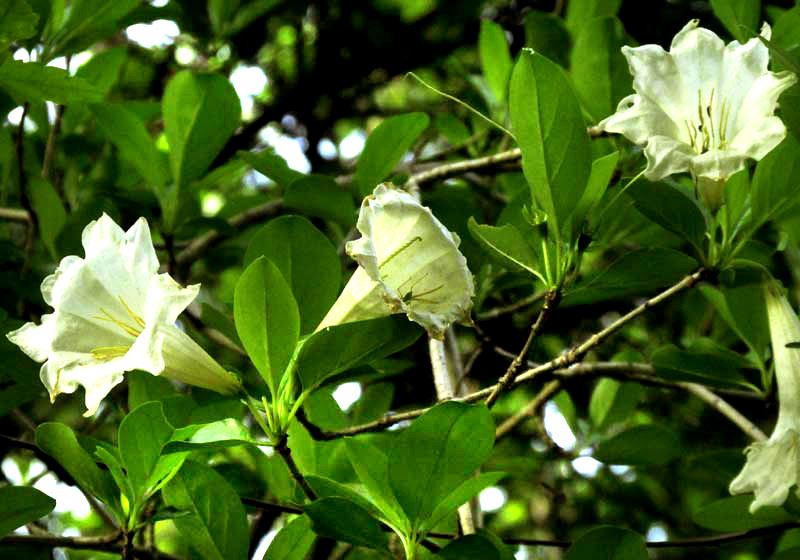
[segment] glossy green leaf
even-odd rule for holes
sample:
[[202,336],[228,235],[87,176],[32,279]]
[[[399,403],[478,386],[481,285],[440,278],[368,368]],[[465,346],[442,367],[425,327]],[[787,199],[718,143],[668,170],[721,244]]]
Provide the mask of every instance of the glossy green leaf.
[[737,354],[729,351],[725,352],[720,349],[716,351],[712,349],[695,351],[681,350],[669,343],[657,349],[651,354],[651,362],[655,369],[656,375],[674,381],[682,381],[695,382],[707,385],[730,388],[732,386],[740,388],[750,386],[740,372],[740,369],[751,365],[748,361]]
[[341,261],[332,243],[305,218],[298,216],[282,216],[269,222],[256,233],[251,240],[244,257],[244,265],[247,266],[257,258],[263,255],[277,267],[290,287],[300,313],[300,334],[312,332],[336,300],[339,293],[341,282]]
[[315,535],[311,528],[311,520],[306,514],[296,518],[290,522],[278,532],[270,544],[262,560],[305,560],[315,540]]
[[249,528],[246,515],[238,495],[228,482],[212,468],[193,461],[186,461],[180,471],[161,491],[167,505],[189,512],[190,515],[176,517],[173,522],[189,546],[206,560],[245,560],[247,556],[249,537]]
[[643,387],[636,383],[625,383],[609,378],[604,378],[599,380],[592,392],[589,409],[589,415],[596,429],[601,429],[614,423],[624,421],[635,409],[643,393]]
[[352,195],[346,190],[339,186],[333,178],[325,175],[308,175],[295,180],[287,186],[284,196],[284,203],[287,207],[298,210],[309,216],[332,220],[349,227],[355,223],[357,214]]
[[416,420],[396,438],[388,458],[389,483],[399,503],[410,520],[420,522],[431,516],[434,510],[449,494],[470,477],[473,472],[487,459],[494,442],[494,424],[487,408],[482,405],[471,406],[455,402],[446,402],[436,406]]
[[46,494],[34,488],[21,486],[6,486],[0,488],[0,539],[24,524],[37,520],[51,512],[56,505],[56,501]]
[[643,536],[630,530],[617,527],[603,526],[588,531],[575,541],[565,554],[565,560],[596,560],[600,559],[607,560],[648,560],[649,556]]
[[510,88],[510,110],[513,130],[522,152],[522,167],[534,201],[548,215],[548,232],[557,236],[575,209],[585,189],[591,168],[591,153],[589,139],[577,99],[565,74],[557,65],[537,53],[526,50],[522,52],[513,70]]
[[297,359],[297,374],[305,390],[314,388],[333,376],[361,364],[388,356],[412,344],[420,335],[422,331],[417,325],[405,319],[390,316],[371,320],[348,323],[327,327],[313,334],[304,342]]
[[355,503],[344,498],[336,497],[318,499],[304,507],[305,513],[311,518],[314,531],[319,535],[365,547],[379,549],[388,549],[388,535],[382,531],[379,523],[363,508]]
[[708,504],[698,509],[692,516],[692,520],[699,526],[716,531],[745,531],[795,521],[795,517],[782,508],[773,506],[760,507],[754,515],[749,512],[749,507],[753,500],[753,495],[740,495],[731,497],[726,497]]
[[579,235],[582,231],[584,226],[583,222],[602,199],[607,190],[617,165],[619,158],[619,152],[614,152],[593,160],[589,180],[588,178],[587,187],[577,205],[573,222],[573,236]]
[[132,165],[145,181],[159,194],[169,180],[169,169],[167,156],[156,148],[155,144],[144,124],[134,112],[120,104],[95,104],[90,107],[98,127],[110,142],[116,146],[123,158]]
[[423,113],[408,113],[387,118],[370,134],[365,143],[364,148],[358,160],[354,179],[359,188],[359,192],[364,196],[372,192],[377,185],[392,171],[422,132],[428,127],[429,117]]
[[39,17],[25,0],[14,0],[0,5],[0,45],[4,46],[12,42],[17,40],[30,38],[35,34]]
[[214,74],[198,74],[185,70],[175,75],[166,86],[162,103],[165,133],[170,147],[169,157],[174,181],[180,187],[200,178],[239,125],[241,116],[241,105],[234,88],[225,76]]
[[299,336],[300,320],[298,309],[290,288],[280,271],[272,262],[262,256],[258,258],[249,265],[236,284],[234,299],[234,316],[237,332],[252,362],[267,384],[273,397],[277,395],[277,389],[281,378],[292,355]]
[[29,182],[28,186],[32,204],[38,216],[44,218],[39,221],[39,232],[45,245],[54,259],[58,259],[58,251],[56,247],[56,238],[66,222],[66,210],[60,196],[51,183],[42,179],[36,178]]
[[507,95],[507,88],[512,66],[512,62],[507,39],[503,28],[495,22],[488,20],[482,20],[481,25],[478,44],[479,53],[482,70],[492,93],[498,101],[504,101]]
[[761,4],[760,0],[711,0],[711,7],[714,14],[723,24],[734,38],[743,44],[757,33],[760,19]]
[[115,484],[110,474],[100,469],[91,456],[80,444],[71,428],[63,424],[54,422],[48,422],[38,425],[36,432],[36,444],[43,451],[55,459],[75,480],[82,488],[91,493],[117,512],[119,511],[118,492]]
[[676,250],[664,248],[654,248],[636,250],[626,254],[607,268],[591,275],[566,293],[561,303],[562,307],[594,303],[637,295],[642,296],[655,295],[658,290],[674,284],[697,267],[697,262],[690,257]]
[[190,425],[174,430],[169,442],[165,444],[162,450],[164,454],[186,451],[204,451],[219,450],[242,445],[255,444],[260,443],[252,437],[249,430],[243,425],[241,421],[233,418],[227,418],[222,420],[201,424]]
[[319,476],[309,475],[305,478],[319,498],[327,498],[336,497],[346,499],[362,508],[374,517],[380,518],[382,512],[366,498],[351,488],[334,480]]
[[264,175],[276,183],[280,186],[285,188],[293,182],[304,177],[303,174],[290,168],[285,160],[281,157],[267,150],[258,152],[241,151],[237,152],[237,156],[246,162],[256,170]]
[[666,464],[679,456],[682,452],[680,443],[676,434],[667,428],[657,425],[640,425],[622,432],[610,438],[600,442],[592,454],[595,459],[607,464],[636,465],[646,466]]
[[[106,95],[118,80],[121,72],[127,59],[127,49],[123,46],[117,46],[94,54],[90,59],[79,67],[75,72],[75,76],[83,79],[100,89]],[[74,106],[71,111],[75,109]]]
[[424,521],[421,527],[421,531],[426,531],[434,528],[449,515],[455,514],[456,510],[463,504],[477,495],[486,488],[495,484],[507,474],[501,472],[490,472],[486,473],[481,473],[474,477],[470,478],[462,483],[446,497],[436,505],[430,517]]
[[67,19],[52,41],[55,45],[51,56],[58,56],[73,52],[78,52],[103,39],[112,35],[121,29],[120,21],[139,4],[138,0],[76,0],[71,3]]
[[95,103],[102,100],[103,92],[97,87],[78,77],[70,76],[68,72],[62,69],[33,62],[9,61],[0,66],[0,88],[8,91],[17,103],[21,104],[25,102],[49,100],[59,104],[68,105],[75,103]]
[[473,534],[460,537],[451,541],[442,549],[435,556],[444,560],[502,560],[503,556],[492,541],[482,535]]
[[525,46],[532,49],[565,68],[568,66],[569,52],[572,42],[569,32],[566,27],[564,19],[553,13],[548,13],[537,10],[530,10],[525,16],[523,22],[525,37]]
[[627,62],[620,49],[629,42],[621,22],[615,17],[602,17],[589,20],[579,27],[571,54],[570,72],[576,91],[584,106],[595,122],[614,113],[620,100],[632,92],[630,73]]
[[702,285],[699,289],[713,305],[722,318],[735,333],[746,343],[748,347],[762,363],[766,360],[766,352],[770,342],[768,325],[762,287],[756,283],[733,288],[719,287],[708,285]]
[[491,255],[496,257],[505,265],[513,270],[524,271],[539,277],[539,265],[537,256],[534,250],[521,233],[513,224],[509,223],[497,227],[485,224],[478,224],[472,216],[468,221],[469,230],[475,240]]
[[653,183],[640,178],[629,187],[626,192],[635,201],[636,209],[648,218],[668,230],[682,237],[690,243],[698,254],[703,254],[706,226],[706,220],[702,209],[698,202],[683,190],[663,182]]
[[800,143],[793,135],[787,135],[784,141],[758,162],[753,179],[751,191],[752,227],[756,228],[779,213],[780,210],[790,208],[790,204],[795,201],[797,190],[797,178],[800,173]]
[[619,10],[622,0],[573,0],[567,5],[566,16],[566,23],[571,32],[574,33],[583,25],[588,22],[593,18],[615,16]]
[[386,454],[377,447],[361,439],[351,438],[345,438],[345,448],[353,468],[368,494],[371,502],[382,512],[386,520],[397,527],[407,524],[402,508],[389,483],[389,460]]
[[150,483],[150,478],[161,456],[162,447],[170,440],[173,434],[173,427],[169,424],[164,416],[160,402],[148,402],[138,407],[125,416],[119,426],[118,443],[122,463],[138,497],[146,496],[151,492]]

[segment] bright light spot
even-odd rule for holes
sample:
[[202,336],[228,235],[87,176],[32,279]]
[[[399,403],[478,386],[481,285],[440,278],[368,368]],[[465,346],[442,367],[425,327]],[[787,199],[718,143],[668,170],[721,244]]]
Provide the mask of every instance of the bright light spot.
[[359,130],[354,130],[342,139],[339,145],[339,152],[342,158],[347,159],[352,159],[357,157],[361,152],[365,144],[366,137],[363,131]]
[[57,57],[49,62],[47,65],[48,66],[59,68],[63,70],[67,70],[67,62],[65,57]]
[[304,147],[307,142],[304,138],[295,138],[281,134],[273,126],[269,126],[262,129],[259,133],[259,138],[265,143],[273,147],[276,153],[285,160],[290,168],[303,173],[309,173],[311,170],[311,165],[304,153]]
[[595,476],[603,464],[590,456],[582,456],[573,460],[571,464],[574,470],[585,477],[591,478]]
[[74,75],[78,68],[79,68],[91,59],[93,55],[90,51],[83,51],[74,55],[73,55],[70,67],[70,74]]
[[164,7],[169,3],[169,0],[151,0],[150,3],[153,7],[159,8]]
[[335,389],[332,395],[334,399],[335,399],[341,410],[345,411],[361,397],[362,391],[360,383],[356,382],[348,382],[340,385]]
[[530,556],[528,553],[527,548],[523,546],[519,546],[517,550],[514,554],[514,556],[515,560],[529,560]]
[[[19,106],[10,111],[7,116],[7,119],[9,123],[15,126],[19,126],[23,113],[23,107]],[[24,126],[24,130],[28,133],[32,133],[36,131],[37,127],[31,118],[26,118]]]
[[389,431],[395,431],[403,429],[411,425],[411,420],[402,420],[392,425],[387,428]]
[[34,485],[35,488],[54,498],[56,501],[55,511],[59,513],[71,512],[77,519],[84,519],[90,515],[91,509],[89,504],[84,495],[78,488],[59,482],[51,472],[41,477]]
[[250,66],[241,64],[234,69],[230,76],[230,80],[240,99],[244,118],[248,118],[252,117],[254,105],[253,96],[259,95],[269,83],[268,77],[262,69],[256,66]]
[[214,192],[208,192],[203,195],[201,201],[201,211],[204,217],[214,217],[221,209],[224,205],[226,199],[220,193]]
[[257,547],[252,556],[253,559],[261,558],[265,558],[265,555],[269,546],[277,534],[279,530],[275,529],[269,530],[260,541]]
[[81,534],[79,530],[75,527],[69,527],[65,529],[64,530],[61,536],[68,537],[74,537],[81,536]]
[[17,61],[30,62],[31,59],[29,51],[23,48],[18,48],[13,54],[13,59]]
[[614,474],[618,476],[622,476],[631,471],[631,467],[627,465],[610,465],[610,471]]
[[662,542],[667,540],[668,536],[665,527],[659,523],[655,523],[651,525],[646,534],[646,540],[653,542]]
[[191,65],[196,61],[197,57],[197,53],[194,49],[189,46],[185,45],[178,46],[175,51],[175,59],[179,64],[184,65]]
[[145,48],[164,47],[173,43],[175,39],[180,33],[179,26],[173,21],[160,19],[155,21],[150,24],[136,24],[126,28],[125,33],[129,39]]
[[554,402],[550,401],[545,405],[544,418],[544,422],[545,430],[553,441],[560,447],[565,450],[569,450],[573,449],[576,443],[576,439],[565,419]]
[[14,485],[19,485],[23,484],[23,478],[16,461],[7,455],[0,464],[0,469],[7,480]]
[[48,117],[48,121],[51,125],[55,123],[56,113],[56,104],[51,101],[46,101],[46,106]]
[[481,510],[485,512],[491,512],[500,509],[505,503],[507,498],[504,490],[498,487],[489,487],[480,492],[479,497],[479,502]]
[[338,152],[336,146],[334,142],[328,138],[324,138],[319,141],[317,146],[317,150],[319,154],[323,159],[328,160],[333,160],[337,158]]
[[253,189],[257,189],[271,184],[270,180],[266,176],[259,172],[255,170],[250,170],[244,175],[243,182],[245,186]]

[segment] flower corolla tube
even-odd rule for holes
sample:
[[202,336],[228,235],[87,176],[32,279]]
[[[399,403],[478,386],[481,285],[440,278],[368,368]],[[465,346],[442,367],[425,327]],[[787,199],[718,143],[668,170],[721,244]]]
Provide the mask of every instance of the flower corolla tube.
[[240,392],[241,385],[237,377],[223,368],[180,328],[175,323],[178,316],[197,296],[200,285],[181,287],[167,274],[158,274],[159,265],[146,219],[140,218],[126,233],[108,216],[104,214],[84,228],[82,236],[85,258],[70,255],[62,259],[55,272],[44,279],[41,288],[44,301],[55,310],[41,317],[41,325],[29,322],[6,336],[36,362],[44,362],[39,375],[53,401],[59,393],[73,393],[80,384],[85,390],[86,416],[92,415],[112,388],[121,382],[125,371],[140,370],[225,394]]
[[[785,138],[786,129],[781,119],[774,115],[780,94],[796,82],[796,76],[789,72],[768,72],[769,51],[758,37],[741,44],[737,40],[726,45],[713,31],[698,27],[698,20],[691,20],[673,39],[669,52],[654,44],[621,48],[632,74],[635,93],[622,99],[615,113],[600,122],[598,126],[606,132],[622,134],[635,144],[644,145],[647,164],[644,174],[651,181],[660,180],[672,174],[689,171],[699,183],[723,183],[730,175],[743,168],[746,158],[761,159]],[[768,40],[772,33],[766,22],[761,29],[761,37]]]
[[459,238],[440,223],[428,208],[423,206],[410,195],[382,184],[363,200],[356,227],[363,237],[347,243],[346,251],[359,265],[341,294],[319,326],[317,330],[333,325],[385,316],[396,313],[405,313],[409,319],[421,325],[435,338],[442,338],[446,329],[454,322],[466,318],[471,308],[474,291],[473,280],[465,259],[458,249]]
[[800,483],[800,348],[796,347],[800,339],[800,321],[786,298],[774,282],[770,282],[765,288],[765,292],[779,405],[778,419],[772,434],[767,441],[753,443],[745,451],[747,457],[744,468],[731,483],[729,489],[732,494],[754,493],[755,497],[750,506],[751,513],[766,505],[779,506],[785,502],[791,488]]

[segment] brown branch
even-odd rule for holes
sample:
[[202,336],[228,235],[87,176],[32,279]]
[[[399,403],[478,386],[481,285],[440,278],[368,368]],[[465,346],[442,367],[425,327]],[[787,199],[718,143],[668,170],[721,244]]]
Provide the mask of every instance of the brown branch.
[[561,382],[558,380],[552,380],[543,386],[537,395],[532,399],[528,405],[498,426],[495,433],[495,440],[499,440],[509,433],[521,422],[531,417],[537,417],[541,408],[544,406],[547,401],[561,389]]
[[[23,207],[28,213],[29,217],[24,250],[25,257],[20,273],[20,279],[25,277],[31,265],[32,255],[35,248],[35,240],[38,227],[38,218],[32,204],[27,191],[27,177],[25,172],[24,153],[24,124],[29,108],[29,104],[27,101],[23,106],[16,142],[16,154],[19,177],[19,194],[20,202]],[[23,315],[23,309],[20,309],[20,315]]]
[[541,331],[545,323],[558,304],[561,296],[559,291],[551,291],[546,294],[543,305],[535,322],[531,327],[528,337],[519,353],[515,356],[504,375],[500,378],[485,402],[486,406],[490,408],[492,407],[501,393],[509,388],[515,379],[517,370],[525,358],[533,341]]
[[521,151],[517,148],[514,149],[483,157],[459,161],[436,166],[430,169],[413,174],[409,178],[409,182],[417,185],[437,180],[441,180],[477,169],[494,166],[498,164],[517,161],[521,158]]
[[[97,537],[67,537],[49,534],[35,535],[23,535],[13,534],[3,537],[0,541],[3,545],[41,545],[53,548],[61,547],[77,550],[93,550],[123,553],[125,545],[121,531],[113,534]],[[181,560],[180,558],[164,552],[158,551],[152,552],[148,549],[134,546],[132,550],[134,557],[140,560]]]
[[299,485],[310,500],[316,500],[317,496],[295,463],[288,445],[288,436],[284,434],[280,438],[274,445],[274,450],[282,457],[288,468],[292,476]]
[[52,182],[52,176],[53,162],[55,158],[55,151],[56,141],[61,128],[65,105],[56,105],[56,114],[54,123],[50,130],[46,144],[44,157],[42,167],[41,176],[44,180]]

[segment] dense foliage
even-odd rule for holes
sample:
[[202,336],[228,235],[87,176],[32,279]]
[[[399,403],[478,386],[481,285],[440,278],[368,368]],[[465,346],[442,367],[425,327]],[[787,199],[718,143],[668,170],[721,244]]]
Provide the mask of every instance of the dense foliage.
[[[288,1],[284,0],[11,0],[0,4],[0,148],[0,557],[43,558],[362,559],[661,558],[788,559],[800,556],[800,405],[800,323],[791,307],[800,295],[800,223],[797,219],[800,144],[800,7],[789,1],[487,0]],[[671,83],[660,75],[675,57]],[[708,61],[725,47],[725,62]]]

